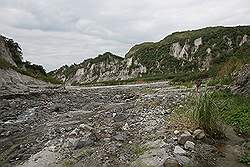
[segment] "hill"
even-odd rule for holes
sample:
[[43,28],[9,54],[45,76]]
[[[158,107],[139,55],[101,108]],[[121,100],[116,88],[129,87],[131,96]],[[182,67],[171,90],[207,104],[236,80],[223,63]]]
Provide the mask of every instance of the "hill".
[[86,60],[79,64],[70,66],[64,66],[50,73],[67,84],[74,85],[105,82],[114,82],[142,80],[153,80],[172,79],[183,82],[200,78],[214,77],[218,76],[222,77],[227,76],[237,69],[240,69],[241,66],[250,62],[250,44],[249,40],[250,30],[250,26],[238,26],[236,27],[209,27],[197,30],[180,32],[177,32],[170,35],[158,42],[148,42],[136,45],[130,49],[124,58],[114,55],[111,53],[106,53],[95,58]]

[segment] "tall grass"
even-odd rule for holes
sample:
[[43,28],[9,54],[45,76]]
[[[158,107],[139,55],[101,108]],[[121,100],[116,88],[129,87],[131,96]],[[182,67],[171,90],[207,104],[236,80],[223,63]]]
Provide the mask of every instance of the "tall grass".
[[223,138],[224,136],[223,130],[223,126],[219,118],[219,109],[214,101],[212,97],[212,94],[207,93],[206,89],[205,91],[201,93],[201,95],[197,97],[196,102],[194,109],[193,114],[194,119],[196,120],[200,128],[202,128],[210,137],[215,138]]

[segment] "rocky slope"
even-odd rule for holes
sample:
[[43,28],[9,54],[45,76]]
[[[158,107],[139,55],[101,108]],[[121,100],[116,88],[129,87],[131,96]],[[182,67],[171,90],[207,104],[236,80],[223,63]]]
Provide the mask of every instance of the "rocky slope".
[[[26,96],[22,96],[11,98],[0,98],[0,166],[11,167],[15,166],[20,167],[77,167],[81,166],[92,167],[169,167],[171,164],[175,166],[214,167],[228,167],[232,159],[237,159],[242,151],[239,143],[230,146],[230,161],[228,161],[227,156],[221,148],[215,146],[213,140],[209,140],[202,130],[195,130],[185,131],[180,124],[171,124],[171,119],[175,112],[173,108],[177,106],[181,107],[193,89],[179,89],[170,86],[165,82],[137,85],[97,87],[67,87],[67,89],[49,90],[41,94]],[[235,167],[245,167],[245,165],[239,163],[231,165]],[[237,144],[237,149],[233,148]]]
[[0,35],[0,77],[1,75],[0,82],[0,95],[12,94],[21,93],[29,91],[31,87],[34,87],[34,85],[39,86],[37,85],[43,86],[47,85],[48,87],[48,83],[45,82],[38,79],[38,78],[42,78],[46,79],[47,75],[45,71],[42,66],[38,65],[32,64],[29,62],[23,62],[22,57],[22,51],[19,45],[11,39],[9,39],[5,37]]
[[[3,59],[12,65],[16,67],[17,67],[17,65],[15,61],[14,60],[14,56],[11,52],[11,50],[5,37],[1,36],[0,37],[0,58]],[[18,46],[18,52],[20,48]]]
[[125,56],[125,58],[118,57],[110,53],[106,53],[93,59],[86,60],[82,63],[78,65],[66,66],[62,67],[59,69],[51,72],[52,75],[68,84],[82,84],[100,82],[104,81],[123,80],[144,76],[165,75],[171,75],[190,72],[194,72],[211,71],[212,74],[217,65],[236,55],[237,59],[242,59],[237,57],[237,55],[246,55],[248,62],[249,60],[249,53],[245,50],[238,53],[241,48],[244,47],[250,48],[249,42],[250,30],[250,26],[243,26],[239,27],[210,27],[198,30],[173,33],[157,43],[149,42],[133,46]]
[[114,55],[111,53],[107,52],[102,55],[100,55],[97,57],[93,59],[89,59],[78,65],[74,65],[69,67],[68,66],[64,66],[57,70],[51,72],[50,75],[51,74],[57,78],[60,79],[68,84],[80,84],[97,82],[101,82],[111,80],[126,80],[130,78],[135,78],[139,76],[142,76],[143,73],[146,73],[146,69],[143,65],[136,61],[134,63],[131,58],[127,59]]
[[1,75],[0,82],[0,94],[1,96],[4,95],[21,93],[28,92],[30,91],[32,87],[36,87],[38,86],[42,87],[44,86],[48,86],[49,84],[43,81],[39,80],[36,79],[26,75],[23,75],[19,73],[12,69],[0,69],[0,77]]

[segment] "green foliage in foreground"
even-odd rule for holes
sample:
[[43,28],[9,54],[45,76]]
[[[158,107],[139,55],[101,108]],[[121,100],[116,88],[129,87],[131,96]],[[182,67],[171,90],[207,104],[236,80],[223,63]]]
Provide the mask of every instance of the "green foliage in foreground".
[[234,127],[235,130],[242,134],[249,135],[250,133],[250,97],[245,97],[233,94],[228,90],[224,90],[222,91],[217,91],[203,92],[200,98],[194,95],[188,98],[188,100],[185,104],[182,110],[182,114],[192,118],[197,123],[199,127],[204,129],[210,136],[214,138],[219,138],[224,136],[222,132],[224,123],[228,124]]
[[219,108],[220,112],[220,117],[227,123],[235,127],[235,129],[244,134],[250,134],[250,97],[245,97],[237,95],[232,94],[230,91],[218,91],[220,92],[215,92],[212,97],[213,99],[217,104]]
[[246,146],[246,150],[245,155],[244,154],[240,160],[240,162],[245,164],[250,165],[250,142],[246,143],[246,144],[245,148]]

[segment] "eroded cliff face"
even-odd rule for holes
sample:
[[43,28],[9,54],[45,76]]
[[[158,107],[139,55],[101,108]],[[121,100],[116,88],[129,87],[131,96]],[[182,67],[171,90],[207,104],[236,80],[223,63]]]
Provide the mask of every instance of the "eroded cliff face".
[[63,81],[67,84],[82,84],[118,80],[125,80],[142,76],[145,74],[150,76],[159,74],[163,75],[189,72],[196,71],[205,71],[210,69],[213,65],[213,61],[222,57],[226,57],[231,55],[249,41],[250,29],[249,25],[244,27],[211,27],[198,30],[174,33],[170,35],[158,42],[147,42],[136,45],[130,49],[124,58],[108,53],[99,56],[93,59],[84,61],[82,64],[64,67],[52,72],[52,74]]
[[0,35],[0,58],[4,59],[5,60],[12,65],[16,67],[17,66],[13,59],[13,57],[10,51],[10,48],[7,46],[5,37],[4,37]]
[[[24,72],[28,72],[25,66],[26,62],[22,62],[22,54],[20,46],[13,40],[0,35],[0,96],[9,95],[9,94],[24,93],[30,91],[31,88],[35,86],[35,87],[39,87],[48,86],[49,84],[43,81],[34,78],[30,76],[25,75],[23,74],[27,74]],[[34,65],[28,64],[29,66],[36,67],[38,67]]]
[[[73,67],[69,67],[65,66],[52,73],[54,75],[59,79],[60,79],[65,82],[66,85],[72,85],[101,82],[113,80],[125,80],[138,77],[145,73],[146,73],[147,69],[142,65],[136,61],[133,60],[133,58],[129,58],[125,59],[122,58],[107,52],[106,54],[100,55],[96,58],[92,59],[89,59],[80,64]],[[72,73],[68,73],[67,69],[74,69]]]
[[29,76],[23,75],[19,73],[12,69],[1,69],[0,67],[0,96],[4,95],[20,93],[29,92],[31,87],[39,87],[48,86],[48,83],[36,79]]

